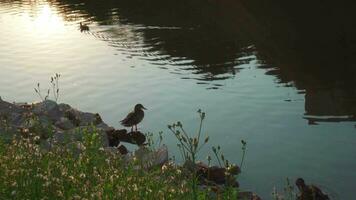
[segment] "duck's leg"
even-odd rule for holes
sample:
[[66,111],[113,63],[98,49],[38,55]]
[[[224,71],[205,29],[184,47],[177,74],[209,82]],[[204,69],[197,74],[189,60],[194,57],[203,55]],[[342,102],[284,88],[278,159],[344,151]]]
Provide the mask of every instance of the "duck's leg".
[[131,127],[131,132],[133,132],[133,128],[134,126]]
[[137,131],[137,125],[136,123],[135,127],[136,133]]

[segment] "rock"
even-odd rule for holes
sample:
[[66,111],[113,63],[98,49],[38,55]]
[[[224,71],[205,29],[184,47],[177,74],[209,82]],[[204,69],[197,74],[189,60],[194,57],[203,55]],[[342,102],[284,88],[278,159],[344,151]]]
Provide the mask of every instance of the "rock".
[[9,121],[12,127],[13,126],[17,127],[21,126],[22,123],[23,125],[24,119],[22,113],[10,113],[9,117]]
[[12,113],[21,113],[25,111],[24,109],[18,106],[17,106],[14,104],[4,101],[0,101],[0,116],[4,116],[8,115]]
[[[198,176],[200,180],[203,184],[210,182],[214,182],[216,184],[227,184],[230,186],[235,187],[239,187],[239,184],[234,176],[235,175],[237,175],[240,171],[239,172],[239,167],[235,165],[232,166],[227,169],[222,167],[214,166],[210,167],[205,164],[202,162],[196,162],[195,166]],[[185,168],[190,167],[190,171],[195,168],[193,166],[189,166],[185,163]]]
[[227,170],[230,174],[235,175],[237,175],[241,173],[241,170],[239,166],[235,165],[230,165],[232,166],[229,166]]
[[81,129],[77,128],[79,129],[75,128],[77,129],[66,130],[68,131],[62,130],[56,130],[53,135],[53,140],[55,143],[64,144],[71,143],[75,142],[82,141],[83,137],[82,133],[83,133]]
[[101,129],[106,132],[114,131],[115,129],[114,128],[107,125],[106,123],[102,122],[98,124],[97,123],[96,128]]
[[80,122],[80,126],[86,126],[94,124],[93,125],[99,124],[97,122],[97,116],[95,114],[83,112],[78,112],[79,116],[78,115]]
[[330,199],[328,195],[324,194],[320,188],[314,185],[306,185],[306,184],[303,178],[298,178],[295,183],[299,190],[298,199],[303,200],[328,200]]
[[66,139],[66,135],[65,137],[64,131],[60,131],[58,130],[54,132],[53,137],[52,139],[54,143],[64,144],[66,141],[65,141]]
[[19,103],[18,102],[14,103],[15,105],[20,107],[28,111],[32,109],[33,107],[33,105],[31,104],[26,103],[28,102]]
[[207,176],[206,176],[209,181],[212,181],[218,184],[224,184],[226,182],[225,175],[226,169],[224,168],[219,167],[215,166],[211,166],[213,167],[208,168],[207,172]]
[[105,147],[104,150],[105,152],[115,154],[119,153],[119,150],[117,148],[113,147]]
[[136,131],[138,132],[131,132],[130,131],[129,136],[131,139],[131,143],[139,145],[139,146],[145,143],[146,139],[146,137],[143,133]]
[[71,108],[72,109],[69,109],[64,112],[64,116],[68,118],[75,126],[79,126],[81,122],[78,113],[77,115],[77,111]]
[[217,184],[225,184],[226,182],[226,174],[225,176],[226,169],[221,167],[215,166],[209,167],[203,163],[200,163],[200,162],[196,164],[197,172],[200,178],[201,177],[207,179],[208,181],[212,181],[216,183]]
[[46,100],[44,101],[33,105],[33,109],[32,111],[36,114],[40,114],[48,112],[54,109],[58,109],[58,106],[56,102],[51,100]]
[[127,133],[126,129],[123,129],[119,130],[115,130],[113,133],[114,137],[118,139],[119,141],[130,142],[130,137]]
[[63,113],[64,113],[69,110],[72,109],[71,106],[67,104],[61,103],[62,104],[58,104],[58,109]]
[[33,107],[32,111],[35,115],[39,116],[44,115],[48,117],[53,121],[58,121],[62,116],[63,118],[64,113],[62,113],[59,109],[58,104],[54,101],[50,100],[46,100],[44,101],[33,105]]
[[43,128],[47,128],[51,126],[52,126],[52,120],[47,116],[43,115],[38,117],[38,122]]
[[68,130],[74,128],[74,126],[71,121],[67,118],[65,117],[61,117],[56,123],[55,121],[55,126],[56,126],[61,129],[64,130]]
[[155,151],[151,151],[145,147],[140,147],[138,150],[134,151],[132,159],[134,158],[137,159],[140,164],[140,168],[141,167],[145,169],[149,169],[157,166],[161,167],[163,165],[168,162],[168,149],[166,145],[164,145]]
[[86,112],[82,112],[72,108],[69,108],[64,105],[62,105],[62,110],[64,110],[64,114],[68,119],[72,121],[72,123],[76,126],[82,126],[97,125],[103,122],[102,119],[99,114],[96,113],[96,114]]
[[116,146],[121,142],[125,142],[133,144],[139,145],[139,146],[144,144],[146,140],[146,136],[143,133],[139,132],[133,132],[127,133],[127,131],[126,129],[116,130],[112,129],[108,129],[106,132],[107,136],[108,136],[109,146]]
[[95,115],[95,120],[94,124],[97,125],[101,123],[103,123],[103,121],[101,117],[97,112]]
[[120,130],[110,129],[111,130],[107,130],[106,133],[108,139],[108,143],[110,147],[115,147],[119,145],[120,141],[120,135],[124,136],[127,135],[126,130],[124,129]]
[[120,154],[124,155],[128,154],[128,151],[126,147],[122,145],[118,146],[117,148]]
[[258,195],[253,193],[254,192],[245,191],[243,192],[239,192],[238,195],[238,199],[251,200],[261,200],[261,199]]

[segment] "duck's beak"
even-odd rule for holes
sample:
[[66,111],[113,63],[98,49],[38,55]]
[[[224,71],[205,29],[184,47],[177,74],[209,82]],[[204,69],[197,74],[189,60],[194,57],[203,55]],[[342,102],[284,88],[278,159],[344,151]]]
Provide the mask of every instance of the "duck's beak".
[[148,110],[143,106],[141,107],[145,110]]

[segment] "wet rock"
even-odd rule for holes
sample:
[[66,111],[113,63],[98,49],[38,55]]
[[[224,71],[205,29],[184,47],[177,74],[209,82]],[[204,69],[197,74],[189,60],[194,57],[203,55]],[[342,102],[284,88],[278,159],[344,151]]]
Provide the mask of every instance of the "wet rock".
[[117,130],[109,129],[106,131],[107,137],[108,135],[109,146],[116,146],[121,142],[125,142],[133,144],[139,145],[139,146],[144,144],[146,140],[146,136],[143,133],[139,132],[133,132],[127,133],[127,130],[125,129]]
[[61,117],[56,123],[55,121],[55,126],[56,126],[61,129],[64,130],[69,130],[75,127],[71,121],[67,118],[65,117]]
[[239,183],[237,181],[234,175],[236,175],[240,173],[240,169],[238,166],[234,165],[231,166],[227,169],[223,167],[214,166],[210,167],[205,164],[202,162],[197,162],[195,166],[198,176],[200,180],[203,184],[205,183],[212,182],[216,184],[227,184],[230,186],[235,187],[239,187]]
[[130,131],[129,136],[131,139],[131,143],[133,143],[139,145],[139,146],[145,143],[146,139],[146,137],[143,133],[136,131],[138,132],[131,132]]
[[128,142],[130,141],[130,138],[127,132],[127,130],[123,129],[119,130],[115,130],[113,134],[114,134],[114,138],[115,137],[119,140],[121,141]]
[[125,129],[120,130],[110,129],[111,130],[107,130],[106,133],[108,140],[109,146],[111,147],[115,147],[119,145],[120,143],[120,138],[122,138],[122,137],[127,135],[127,133]]
[[209,167],[203,163],[199,162],[196,165],[198,175],[202,178],[204,178],[208,180],[208,181],[212,181],[216,183],[217,184],[225,184],[226,182],[226,169],[221,167],[215,166]]
[[226,181],[225,175],[226,169],[224,168],[219,167],[215,166],[211,166],[213,167],[208,168],[206,176],[209,181],[212,181],[218,184],[224,184]]
[[126,147],[122,145],[118,146],[117,148],[120,154],[124,155],[128,154],[128,151]]

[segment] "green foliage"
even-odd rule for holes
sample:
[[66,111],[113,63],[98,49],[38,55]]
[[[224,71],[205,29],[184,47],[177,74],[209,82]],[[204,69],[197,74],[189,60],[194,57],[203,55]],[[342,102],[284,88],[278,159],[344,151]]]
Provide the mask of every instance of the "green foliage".
[[[28,138],[14,139],[11,144],[0,142],[0,196],[5,199],[191,199],[191,187],[192,181],[186,178],[179,168],[171,164],[164,165],[162,169],[158,167],[151,170],[138,170],[134,163],[128,163],[118,154],[106,152],[102,147],[100,136],[96,130],[89,129],[83,132],[83,142],[78,142],[75,146],[81,151],[75,151],[67,146],[55,145],[48,150],[41,149],[34,141]],[[199,194],[204,194],[204,191],[200,191]]]
[[199,109],[198,112],[200,119],[200,123],[198,131],[196,135],[195,136],[191,136],[187,133],[183,127],[183,124],[179,121],[173,124],[168,126],[169,129],[174,135],[177,139],[179,143],[177,145],[180,151],[185,162],[191,162],[195,163],[198,154],[202,147],[209,141],[209,137],[207,136],[202,144],[200,140],[201,139],[201,135],[203,122],[205,118],[205,113],[203,112]]
[[[174,135],[177,139],[179,143],[177,145],[184,160],[186,165],[191,165],[191,162],[194,166],[196,162],[198,154],[202,147],[209,141],[209,137],[207,136],[202,144],[200,140],[201,136],[203,122],[205,118],[205,113],[203,112],[199,109],[198,112],[200,118],[200,122],[198,131],[196,135],[192,136],[191,136],[187,133],[183,127],[182,123],[180,122],[179,121],[173,124],[168,126],[169,129]],[[193,199],[198,199],[199,195],[198,193],[198,189],[197,185],[198,181],[197,173],[195,167],[193,167],[192,170],[192,174],[191,178],[192,182],[191,187],[192,189]]]
[[[119,154],[104,149],[101,136],[94,126],[77,130],[72,134],[81,135],[81,140],[64,143],[52,143],[53,127],[39,119],[31,115],[26,122],[29,128],[20,130],[20,134],[13,134],[15,137],[7,143],[0,136],[0,196],[4,199],[195,199],[210,199],[215,198],[210,187],[203,189],[198,187],[199,182],[195,169],[188,171],[183,167],[170,162],[161,167],[145,170],[136,158],[128,160]],[[200,118],[200,124],[196,136],[189,136],[179,121],[169,128],[178,139],[180,150],[186,162],[195,163],[201,148],[209,141],[209,137],[205,137],[204,141],[200,141],[205,113],[198,111]],[[162,133],[158,133],[158,137],[155,141],[152,133],[147,135],[150,152],[160,147],[163,139]],[[237,199],[237,189],[227,185],[225,190],[218,194],[220,199]],[[49,143],[49,148],[43,148],[42,144],[46,139]]]

